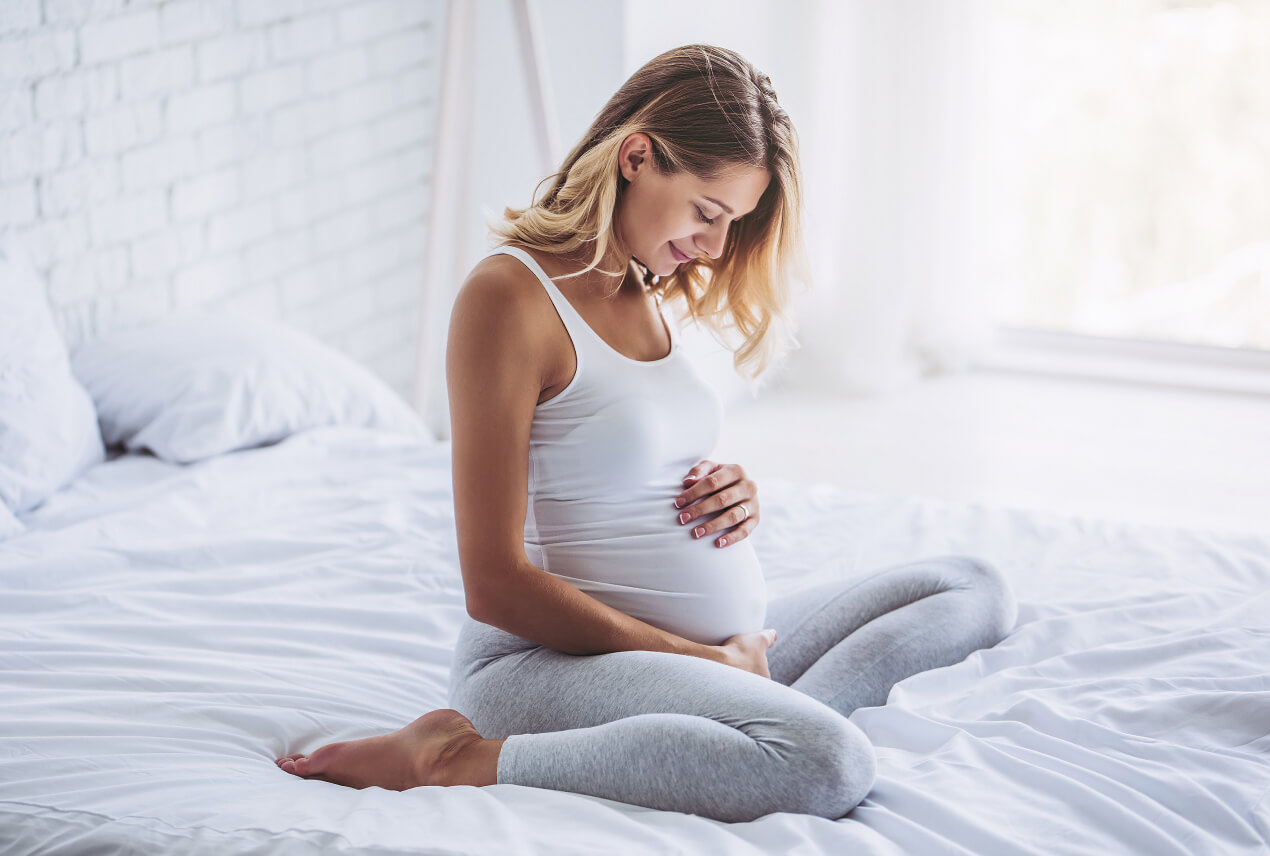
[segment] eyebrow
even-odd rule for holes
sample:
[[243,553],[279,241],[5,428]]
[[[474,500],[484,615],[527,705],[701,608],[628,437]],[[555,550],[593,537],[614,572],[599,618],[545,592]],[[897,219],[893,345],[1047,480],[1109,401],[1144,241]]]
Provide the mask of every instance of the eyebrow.
[[732,208],[720,201],[711,197],[705,196],[704,198],[717,205],[729,214],[733,214],[735,212]]

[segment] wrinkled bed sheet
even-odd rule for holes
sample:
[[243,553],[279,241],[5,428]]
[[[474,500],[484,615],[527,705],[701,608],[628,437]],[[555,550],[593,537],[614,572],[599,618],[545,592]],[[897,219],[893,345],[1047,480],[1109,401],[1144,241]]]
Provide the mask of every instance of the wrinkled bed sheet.
[[446,702],[449,656],[464,610],[453,524],[448,443],[430,444],[381,431],[325,427],[276,444],[182,467],[135,454],[108,460],[23,518],[27,531],[0,543],[0,853],[115,853],[518,853],[1265,854],[1270,826],[1270,534],[1236,536],[844,491],[833,486],[770,480],[761,485],[765,520],[752,536],[773,595],[926,556],[958,553],[984,557],[1005,571],[1021,600],[1018,628],[997,647],[897,684],[885,706],[857,710],[851,717],[878,747],[878,782],[864,802],[840,821],[784,813],[737,825],[573,794],[515,786],[356,790],[287,775],[272,762],[279,755],[389,731]]

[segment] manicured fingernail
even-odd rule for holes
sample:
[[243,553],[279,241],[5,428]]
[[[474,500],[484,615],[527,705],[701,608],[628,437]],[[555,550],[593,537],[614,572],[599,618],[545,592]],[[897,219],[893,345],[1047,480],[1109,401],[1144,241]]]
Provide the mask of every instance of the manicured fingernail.
[[677,507],[682,507],[684,503],[684,498],[676,498],[674,502]]
[[694,537],[701,537],[704,533],[704,527],[699,527],[694,530]]
[[718,546],[721,547],[725,546],[727,542],[726,539],[727,538],[723,538],[718,541]]

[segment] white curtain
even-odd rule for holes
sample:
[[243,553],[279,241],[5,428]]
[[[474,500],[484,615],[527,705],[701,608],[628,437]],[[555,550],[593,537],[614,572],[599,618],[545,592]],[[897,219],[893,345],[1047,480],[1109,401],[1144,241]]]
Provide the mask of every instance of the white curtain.
[[801,349],[792,354],[781,382],[834,394],[873,396],[896,391],[930,375],[964,370],[991,348],[993,333],[987,306],[988,284],[974,279],[974,177],[971,173],[976,87],[975,45],[977,38],[976,3],[929,0],[822,0],[789,6],[797,24],[772,36],[794,40],[797,51],[780,53],[812,67],[788,75],[799,89],[782,84],[778,68],[770,71],[779,96],[800,106],[794,118],[802,141],[807,192],[805,215],[815,286],[797,301]]
[[[679,45],[702,41],[735,49],[769,75],[800,133],[806,189],[805,224],[815,283],[795,301],[798,347],[773,371],[772,386],[793,385],[829,394],[874,395],[892,392],[931,374],[965,369],[993,339],[982,284],[972,278],[974,240],[970,139],[974,129],[976,10],[978,0],[787,0],[778,4],[767,0],[629,0],[623,7],[531,4],[543,15],[582,20],[582,42],[594,62],[614,57],[612,32],[623,31],[622,64],[587,77],[559,67],[547,82],[553,99],[565,106],[562,142],[567,149],[624,78],[658,53]],[[414,401],[439,438],[450,437],[444,371],[445,334],[458,279],[484,251],[482,206],[499,211],[505,203],[527,204],[529,188],[555,165],[541,163],[523,65],[510,12],[513,3],[482,3],[480,15],[457,0],[469,21],[454,33],[474,37],[478,44],[444,69],[451,100],[466,101],[474,114],[465,133],[456,128],[463,104],[450,104],[448,127],[438,128],[438,146],[453,156],[438,171],[438,195],[423,313]],[[727,400],[748,399],[747,386],[732,370],[731,357],[702,332],[684,329],[683,341]],[[560,66],[561,29],[548,20],[543,30],[548,65]],[[492,155],[481,147],[501,138],[518,141]]]

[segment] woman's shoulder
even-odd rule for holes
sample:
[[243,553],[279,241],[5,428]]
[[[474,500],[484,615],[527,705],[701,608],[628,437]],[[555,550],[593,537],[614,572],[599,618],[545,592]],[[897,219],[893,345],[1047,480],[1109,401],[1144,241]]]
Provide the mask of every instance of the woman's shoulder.
[[[538,277],[523,260],[509,253],[489,253],[477,262],[471,270],[465,284],[476,282],[479,288],[486,290],[502,289],[511,294],[528,294],[528,299],[536,303],[535,293],[543,290]],[[527,248],[511,244],[502,246],[514,247],[523,251],[541,266],[543,262]]]
[[533,271],[520,260],[504,252],[486,256],[475,264],[462,285],[456,300],[456,308],[461,307],[464,314],[477,317],[476,326],[487,330],[492,325],[513,325],[531,338],[535,347],[554,359],[558,344],[550,334],[550,321],[555,312],[552,302]]
[[478,290],[484,293],[499,293],[508,298],[526,295],[530,292],[528,285],[537,281],[536,277],[523,261],[507,253],[491,253],[478,261],[472,267],[463,284],[465,290]]
[[552,388],[561,372],[568,370],[568,354],[572,353],[568,337],[560,326],[552,300],[533,272],[519,260],[503,253],[486,256],[474,266],[455,299],[450,335],[483,342],[483,347],[506,348],[519,362],[537,365],[541,379],[540,391]]

